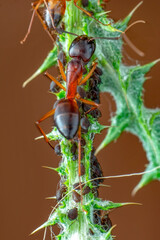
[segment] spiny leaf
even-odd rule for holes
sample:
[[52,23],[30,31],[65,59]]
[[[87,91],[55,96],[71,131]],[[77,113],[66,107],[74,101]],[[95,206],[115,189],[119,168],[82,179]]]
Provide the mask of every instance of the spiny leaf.
[[[154,120],[159,122],[159,110],[153,110],[145,108],[143,102],[143,84],[146,79],[144,76],[159,60],[150,63],[143,66],[133,66],[129,67],[124,65],[119,60],[119,65],[113,65],[113,59],[109,59],[110,63],[109,61],[106,65],[104,58],[106,53],[103,50],[102,58],[100,58],[100,63],[102,64],[105,78],[104,77],[101,86],[101,90],[111,93],[116,101],[117,109],[115,116],[111,120],[112,123],[111,126],[118,126],[109,130],[105,138],[101,144],[98,148],[96,153],[97,153],[108,144],[112,141],[117,139],[124,130],[132,133],[139,137],[142,143],[147,155],[148,159],[150,162],[149,168],[154,168],[160,165],[159,125],[158,123],[153,124],[155,113],[158,120]],[[159,169],[156,172],[145,175],[142,179],[142,182],[138,185],[137,189],[145,185],[154,179],[160,179],[159,174]],[[112,43],[111,48],[112,53],[117,50]],[[149,123],[152,118],[152,125]],[[106,58],[109,56],[106,54]],[[121,46],[120,49],[121,52]]]
[[32,232],[31,235],[37,232],[42,229],[52,225],[55,225],[57,222],[57,215],[58,217],[57,213],[55,213],[51,216],[53,217],[49,219],[39,227]]
[[49,68],[52,66],[54,66],[57,62],[57,49],[56,44],[53,49],[53,50],[50,51],[47,57],[42,64],[34,74],[24,82],[22,86],[24,87],[35,78],[39,75],[44,72]]
[[102,201],[98,200],[100,201],[96,200],[98,201],[94,201],[94,209],[100,209],[106,211],[108,211],[112,209],[118,208],[123,206],[136,204],[137,203],[116,203],[109,201]]
[[[141,180],[135,188],[133,189],[132,194],[133,195],[135,195],[137,191],[149,183],[153,180],[160,179],[160,169],[155,169],[156,170],[149,172],[151,173],[145,173],[142,178]],[[149,171],[154,169],[154,166],[153,167],[152,163],[148,165],[146,169],[146,171]]]

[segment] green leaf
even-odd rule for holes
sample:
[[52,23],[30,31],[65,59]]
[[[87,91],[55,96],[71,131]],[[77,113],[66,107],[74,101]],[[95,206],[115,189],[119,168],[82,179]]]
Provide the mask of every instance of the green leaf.
[[39,75],[44,72],[48,69],[53,66],[57,63],[57,49],[56,44],[53,49],[53,50],[50,51],[47,57],[42,64],[34,74],[24,82],[22,86],[24,87],[35,78]]
[[[144,106],[143,99],[143,85],[146,79],[145,75],[159,60],[153,62],[142,66],[139,65],[135,66],[125,66],[122,62],[122,38],[118,40],[101,40],[103,39],[96,40],[97,45],[95,55],[98,59],[100,65],[103,70],[102,81],[99,89],[103,92],[109,92],[114,98],[117,108],[115,115],[111,119],[111,126],[109,129],[105,138],[97,149],[96,154],[111,142],[117,140],[123,131],[127,131],[137,136],[141,141],[146,153],[149,163],[148,168],[151,170],[160,165],[160,138],[159,109],[148,109]],[[89,18],[85,21],[88,21],[87,33],[91,36],[98,37],[115,37],[121,34],[117,32],[112,32],[106,27],[98,27],[100,28],[93,27],[93,22]],[[137,188],[138,189],[153,180],[156,179],[160,180],[160,171],[158,168],[157,170],[144,175]],[[142,3],[141,1],[130,13],[125,19],[116,23],[113,27],[123,31],[126,29],[130,19],[135,11]],[[103,19],[104,23],[107,23],[107,20]]]
[[[123,131],[127,131],[132,133],[136,135],[141,141],[146,152],[149,162],[150,162],[149,169],[152,169],[160,165],[160,136],[159,132],[160,128],[159,121],[160,121],[159,114],[160,111],[157,109],[153,110],[145,108],[143,101],[143,84],[146,80],[145,75],[159,60],[150,63],[143,66],[137,66],[127,67],[120,63],[119,70],[115,71],[115,69],[108,64],[103,68],[104,72],[104,76],[108,76],[102,83],[101,88],[104,91],[109,92],[113,95],[116,102],[117,108],[116,114],[111,120],[112,124],[105,138],[101,144],[98,148],[96,153],[97,153],[111,142],[117,139]],[[160,179],[159,169],[144,176],[137,189],[145,185],[154,179]]]
[[55,225],[58,221],[57,218],[58,216],[56,212],[53,214],[52,215],[45,223],[44,223],[39,227],[32,232],[31,235],[39,231],[40,230],[49,226]]
[[116,203],[109,201],[104,201],[96,200],[98,201],[94,201],[93,207],[95,208],[93,209],[100,209],[105,211],[109,211],[109,210],[117,208],[128,205],[134,204],[136,203]]

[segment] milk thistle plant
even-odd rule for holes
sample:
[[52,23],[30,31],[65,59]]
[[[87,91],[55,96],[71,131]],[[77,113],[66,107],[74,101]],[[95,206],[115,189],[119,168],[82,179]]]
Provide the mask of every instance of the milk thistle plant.
[[[147,156],[149,162],[146,171],[141,180],[134,190],[135,192],[153,180],[160,180],[160,169],[155,167],[160,166],[160,109],[149,109],[144,106],[143,99],[143,84],[146,80],[145,75],[157,62],[157,61],[144,65],[129,66],[125,66],[122,62],[123,35],[134,12],[141,3],[123,20],[116,23],[111,19],[108,19],[101,6],[102,1],[93,0],[88,3],[85,9],[90,12],[92,12],[94,17],[103,23],[110,25],[106,26],[97,22],[74,6],[73,1],[66,2],[67,4],[65,15],[63,19],[66,31],[79,35],[85,35],[95,38],[96,44],[96,50],[90,61],[86,66],[86,74],[89,72],[92,62],[97,61],[98,67],[90,78],[83,87],[86,99],[90,99],[99,103],[99,92],[108,92],[113,96],[116,103],[117,111],[111,119],[111,125],[104,140],[96,151],[96,153],[113,141],[119,138],[123,131],[127,131],[137,136],[141,141]],[[56,223],[61,228],[60,232],[55,239],[75,239],[88,240],[105,239],[109,240],[113,239],[112,234],[113,227],[108,214],[110,210],[116,208],[129,204],[130,203],[116,203],[98,198],[98,187],[102,179],[102,170],[97,160],[93,146],[94,135],[101,132],[106,127],[101,125],[98,121],[100,114],[99,110],[88,111],[87,107],[82,104],[79,105],[81,120],[82,131],[81,138],[81,147],[82,151],[81,158],[81,190],[79,189],[78,164],[78,150],[76,138],[71,141],[66,139],[59,131],[56,126],[47,136],[49,140],[59,140],[58,153],[62,158],[60,165],[54,170],[57,171],[61,178],[56,196],[57,198],[57,204],[46,221],[39,227],[34,232],[44,228],[53,227]],[[51,67],[57,64],[60,45],[66,57],[68,63],[71,59],[68,54],[70,46],[75,36],[64,33],[58,35],[55,46],[50,52],[40,67],[29,80],[30,81],[38,75],[44,72]],[[65,91],[61,90],[55,93],[58,99],[65,98]],[[87,127],[83,126],[82,119],[87,116]],[[107,37],[118,37],[118,40],[100,39]],[[96,97],[90,94],[96,92]],[[81,7],[81,0],[77,3]]]

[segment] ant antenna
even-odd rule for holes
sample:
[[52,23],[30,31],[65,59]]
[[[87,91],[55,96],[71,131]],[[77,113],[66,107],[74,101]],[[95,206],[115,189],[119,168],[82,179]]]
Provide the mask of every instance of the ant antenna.
[[127,36],[126,33],[131,27],[138,23],[144,23],[146,22],[142,20],[138,20],[136,21],[131,24],[126,28],[125,32],[122,32],[122,34],[116,37],[97,37],[89,39],[89,41],[91,41],[95,39],[95,40],[98,39],[102,39],[113,40],[117,40],[121,38],[122,36],[124,39],[133,51],[137,53],[138,55],[143,56],[144,56],[144,53],[135,46]]
[[[77,34],[66,31],[61,28],[59,28],[55,27],[52,16],[51,15],[50,9],[49,9],[47,4],[46,1],[47,0],[40,0],[39,3],[38,2],[34,9],[32,15],[29,25],[27,32],[24,38],[20,42],[22,45],[26,40],[31,31],[31,29],[35,15],[36,12],[42,2],[44,2],[45,5],[49,13],[52,24],[53,29],[56,31],[58,32],[56,33],[62,34],[64,33],[69,34],[74,36],[78,36]],[[45,30],[47,30],[47,26],[45,27],[43,23],[41,24],[43,24]],[[41,21],[42,22],[42,19]]]
[[131,49],[140,56],[143,57],[144,55],[144,53],[135,46],[127,36],[125,33],[133,26],[138,23],[145,23],[145,21],[143,20],[138,20],[134,22],[128,26],[123,35],[123,37],[126,42]]
[[[93,16],[92,15],[92,14],[84,9],[77,5],[77,0],[74,0],[74,5],[79,9],[85,13],[87,15],[99,23],[105,26],[110,26],[110,24],[105,24],[100,21]],[[115,31],[123,33],[122,32],[121,30],[115,29]]]

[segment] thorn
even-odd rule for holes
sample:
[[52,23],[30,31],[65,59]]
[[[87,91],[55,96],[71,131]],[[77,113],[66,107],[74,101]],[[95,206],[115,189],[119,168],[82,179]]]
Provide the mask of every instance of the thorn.
[[133,197],[135,196],[137,192],[141,189],[142,186],[138,184],[133,190],[131,194]]
[[35,140],[43,139],[45,137],[43,135],[35,138],[33,139]]
[[143,3],[143,1],[142,1],[136,5],[134,9],[130,12],[128,16],[130,16],[131,17],[134,13]]
[[22,87],[25,88],[27,84],[31,82],[34,78],[38,76],[41,72],[40,70],[37,70],[34,74],[23,83]]
[[56,201],[56,196],[52,196],[54,197],[47,197],[44,199],[50,200],[55,199]]
[[54,168],[46,166],[42,166],[42,168],[43,168],[56,171],[57,173],[57,168]]

